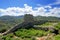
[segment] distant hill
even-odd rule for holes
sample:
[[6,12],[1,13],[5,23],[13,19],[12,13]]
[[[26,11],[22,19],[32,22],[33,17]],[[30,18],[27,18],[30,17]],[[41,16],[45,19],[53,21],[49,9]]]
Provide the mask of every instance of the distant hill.
[[23,16],[1,16],[0,19],[0,31],[5,30],[7,30],[19,23],[21,23],[23,20]]
[[[0,30],[1,32],[4,28],[4,31],[6,29],[7,30],[12,27],[19,23],[20,23],[24,21],[23,18],[25,16],[21,15],[23,16],[9,16],[5,15],[7,16],[1,16],[0,19]],[[50,17],[40,16],[36,16],[35,15],[34,20],[38,21],[41,20],[55,20],[60,21],[60,18],[56,17]],[[29,20],[28,19],[28,21],[29,21]]]
[[1,15],[0,20],[13,20],[23,18],[23,14],[22,16],[11,16],[5,15],[7,16],[2,16]]
[[[7,20],[12,21],[10,20],[15,20],[18,19],[16,20],[21,19],[24,17],[23,15],[19,16],[11,16],[5,15],[7,16],[2,16],[1,15],[0,20]],[[59,17],[55,17],[49,16],[48,17],[44,16],[35,16],[34,19],[41,20],[60,20],[60,18]]]
[[60,19],[59,17],[55,17],[49,16],[48,17],[44,16],[36,16],[35,19],[38,20],[54,20],[59,21]]

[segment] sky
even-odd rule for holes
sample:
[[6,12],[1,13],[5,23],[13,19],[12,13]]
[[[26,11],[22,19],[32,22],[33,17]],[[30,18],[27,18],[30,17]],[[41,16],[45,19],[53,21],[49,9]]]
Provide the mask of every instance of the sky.
[[26,14],[31,14],[35,16],[53,16],[60,17],[60,0],[0,0],[0,16],[8,15],[13,16],[18,16]]

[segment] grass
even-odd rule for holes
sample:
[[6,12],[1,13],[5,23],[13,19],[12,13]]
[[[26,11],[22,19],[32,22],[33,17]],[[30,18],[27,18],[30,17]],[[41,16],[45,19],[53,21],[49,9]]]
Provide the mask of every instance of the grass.
[[[7,40],[35,40],[35,37],[41,37],[45,36],[50,33],[52,33],[50,31],[38,30],[34,29],[30,28],[32,29],[17,29],[19,30],[15,31],[14,35],[13,33],[11,33],[5,36],[2,36],[2,39]],[[42,27],[46,26],[46,27],[50,26],[48,27],[53,26],[54,23],[48,22],[46,23],[41,25],[37,25],[37,26]],[[60,40],[60,35],[59,34],[52,37],[54,40]],[[56,26],[56,28],[60,29],[60,24],[59,22]],[[57,28],[57,26],[58,26],[58,27]]]
[[48,33],[42,30],[38,30],[32,29],[19,29],[19,30],[15,32],[16,36],[24,38],[28,38],[34,36],[42,36],[47,34]]
[[35,25],[38,27],[54,27],[54,24],[56,24],[51,22],[47,22],[41,25]]
[[55,37],[54,35],[55,40],[60,40],[60,35],[56,35]]
[[[2,39],[7,40],[16,40],[14,39],[21,40],[19,39],[23,40],[21,39],[26,40],[33,40],[34,39],[35,40],[35,37],[41,37],[46,35],[50,32],[48,32],[41,30],[29,29],[18,29],[15,33],[14,35],[13,33],[12,33],[5,36],[2,36]],[[14,36],[15,35],[15,38]]]
[[60,21],[55,27],[57,30],[60,30]]

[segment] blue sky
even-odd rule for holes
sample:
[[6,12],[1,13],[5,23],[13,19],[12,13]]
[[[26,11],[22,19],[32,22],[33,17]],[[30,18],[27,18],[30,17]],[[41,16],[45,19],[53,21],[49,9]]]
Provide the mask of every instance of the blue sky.
[[[46,15],[44,16],[58,16],[59,18],[60,15],[57,14],[60,14],[59,10],[60,12],[60,0],[0,0],[0,16],[6,15],[10,15],[14,16],[23,15],[27,13],[28,15],[28,13],[32,14],[36,16],[38,15],[42,16]],[[25,9],[26,9],[26,10],[25,11]],[[27,12],[27,10],[28,10],[28,11]]]
[[[55,2],[57,1],[55,0],[0,0],[0,8],[4,8],[13,7],[24,7],[24,4],[27,4],[33,7],[39,6],[42,5],[42,6],[54,3]],[[51,5],[55,7],[56,6],[56,7],[60,6],[60,5],[56,5],[58,6],[55,5]],[[38,5],[39,4],[41,5]]]

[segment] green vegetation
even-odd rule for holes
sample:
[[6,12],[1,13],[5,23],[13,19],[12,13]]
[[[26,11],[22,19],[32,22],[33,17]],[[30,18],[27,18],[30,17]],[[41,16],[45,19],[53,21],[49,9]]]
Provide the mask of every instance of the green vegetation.
[[60,35],[56,35],[54,38],[56,39],[54,40],[60,40]]
[[47,22],[41,25],[36,25],[34,26],[41,27],[53,27],[58,23],[53,22],[55,23],[51,22]]
[[3,16],[1,17],[0,18],[0,32],[2,32],[3,30],[3,32],[11,28],[12,27],[16,26],[15,25],[20,23],[23,22],[23,18],[18,17],[20,18],[12,16]]
[[55,27],[57,30],[60,30],[60,21]]
[[48,16],[50,17],[42,16],[37,16],[36,15],[35,20],[43,20],[54,21],[60,21],[60,18],[56,17]]
[[[46,36],[52,32],[50,31],[41,30],[30,28],[32,29],[19,29],[13,33],[8,34],[4,36],[0,36],[0,39],[3,40],[36,40],[35,37],[41,37]],[[0,33],[5,31],[11,28],[12,27],[13,27],[17,24],[22,23],[24,21],[23,18],[24,17],[17,17],[11,16],[13,17],[9,16],[2,16],[4,17],[0,17]],[[56,26],[54,22],[48,22],[46,23],[45,23],[41,25],[36,25],[37,28],[37,26],[40,27],[55,27],[55,29],[60,30],[60,21],[59,23],[57,22],[58,24]],[[38,17],[34,17],[35,21],[44,20],[53,21],[59,21],[60,19],[56,17],[48,17],[36,16]],[[54,38],[56,40],[60,40],[60,34],[56,35],[55,35],[51,38]],[[30,19],[28,21],[31,19],[27,18]],[[33,19],[33,21],[34,21],[34,20]]]
[[[10,29],[10,28],[15,26],[15,25],[20,23],[24,21],[23,18],[23,16],[3,16],[1,17],[0,18],[0,32],[4,30],[6,30]],[[56,17],[47,17],[38,16],[34,17],[35,22],[36,21],[41,20],[48,20],[59,21],[60,19]],[[50,23],[46,23],[45,25],[50,25]],[[43,25],[44,27],[44,24]]]
[[29,40],[30,39],[31,40],[36,37],[40,37],[45,36],[50,32],[48,32],[41,30],[29,29],[18,29],[15,33],[15,34],[12,33],[2,37],[2,39],[9,40],[13,40],[14,39],[14,35],[18,38],[24,39],[28,39]]
[[14,33],[19,37],[24,37],[22,38],[29,37],[27,38],[34,36],[40,36],[40,37],[44,35],[48,35],[46,34],[48,33],[42,30],[40,30],[30,29],[26,30],[28,29],[20,29]]
[[[19,29],[14,33],[15,34],[11,33],[5,36],[2,36],[2,39],[7,40],[36,40],[36,37],[40,37],[47,36],[48,33],[49,35],[50,31],[46,31],[33,29]],[[48,40],[49,40],[52,38],[55,40],[60,40],[60,35],[54,35],[56,36],[52,36],[51,38],[49,36]]]

